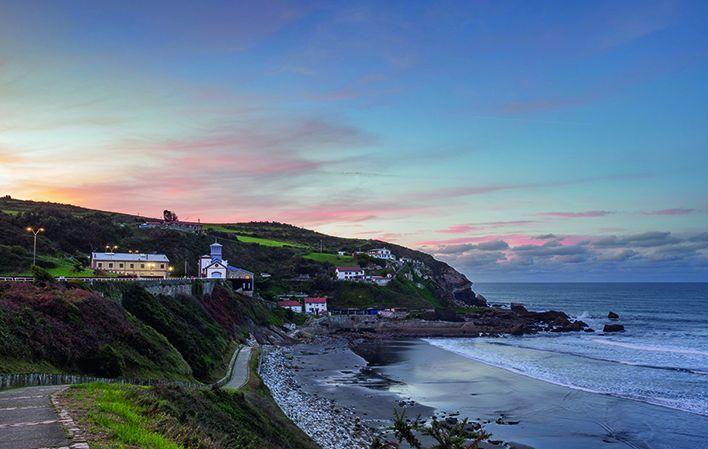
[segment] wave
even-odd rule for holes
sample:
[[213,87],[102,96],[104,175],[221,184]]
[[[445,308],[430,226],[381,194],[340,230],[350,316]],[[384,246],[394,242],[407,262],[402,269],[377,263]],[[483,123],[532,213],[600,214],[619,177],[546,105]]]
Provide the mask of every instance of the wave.
[[[482,363],[534,379],[580,391],[605,395],[632,400],[706,416],[708,416],[708,403],[701,398],[673,397],[657,394],[651,396],[630,391],[622,391],[620,386],[615,384],[613,389],[607,383],[600,385],[581,385],[582,378],[574,379],[562,376],[563,373],[555,371],[546,367],[520,364],[519,361],[506,360],[498,354],[486,354],[492,358],[476,354],[469,348],[462,347],[455,340],[441,339],[423,339],[428,343],[445,350]],[[646,366],[625,361],[607,360],[621,365],[625,365],[659,369],[693,374],[706,375],[706,372],[672,367]],[[495,342],[494,344],[522,349],[535,349]],[[538,350],[544,352],[564,352]],[[659,393],[657,390],[652,393]]]
[[658,352],[662,352],[678,354],[697,355],[708,357],[708,351],[704,351],[691,348],[680,348],[655,345],[636,344],[630,343],[599,339],[594,339],[591,341],[598,343],[611,346],[615,346],[642,351]]
[[700,375],[708,375],[708,372],[699,369],[676,366],[663,365],[659,365],[640,362],[617,359],[594,356],[584,353],[570,351],[566,351],[555,348],[542,348],[523,345],[512,344],[500,341],[488,341],[487,343],[491,345],[505,346],[510,347],[557,354],[574,356],[600,362],[615,363],[623,365],[639,367],[651,369],[664,370],[689,373]]

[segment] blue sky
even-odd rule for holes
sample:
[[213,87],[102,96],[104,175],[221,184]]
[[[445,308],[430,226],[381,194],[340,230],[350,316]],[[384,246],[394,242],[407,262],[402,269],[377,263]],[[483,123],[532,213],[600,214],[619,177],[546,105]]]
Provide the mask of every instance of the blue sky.
[[279,220],[342,236],[380,238],[429,251],[465,272],[473,280],[708,280],[708,31],[708,3],[683,1],[637,2],[160,2],[2,1],[0,21],[0,190],[21,198],[50,200],[156,216],[165,208],[175,209],[182,217],[207,221]]

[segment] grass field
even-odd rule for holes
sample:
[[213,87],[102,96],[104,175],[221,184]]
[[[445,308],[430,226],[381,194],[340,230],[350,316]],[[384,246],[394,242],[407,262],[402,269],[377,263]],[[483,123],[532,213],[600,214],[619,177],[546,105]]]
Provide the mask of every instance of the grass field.
[[355,258],[352,256],[340,256],[336,254],[313,252],[302,257],[321,263],[329,263],[335,265],[351,264],[355,262]]
[[17,210],[1,210],[1,212],[5,213],[5,214],[14,216],[19,214],[21,212]]
[[[53,277],[92,277],[96,275],[92,269],[83,269],[80,271],[75,271],[74,266],[70,261],[60,258],[48,256],[40,256],[38,259],[55,264],[56,266],[47,270]],[[28,270],[19,275],[23,276],[30,276],[33,274]]]
[[252,236],[241,233],[234,229],[224,225],[212,224],[204,224],[204,229],[233,234],[237,237],[239,241],[246,243],[255,243],[263,246],[274,247],[283,247],[288,246],[298,248],[306,248],[307,246],[303,244],[291,242],[287,242]]

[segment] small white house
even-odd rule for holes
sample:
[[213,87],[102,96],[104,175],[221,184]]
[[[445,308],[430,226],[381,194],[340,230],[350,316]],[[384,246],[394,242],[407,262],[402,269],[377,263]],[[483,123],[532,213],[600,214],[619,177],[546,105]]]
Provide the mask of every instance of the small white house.
[[367,251],[367,254],[372,257],[380,259],[389,260],[396,260],[396,257],[392,254],[390,250],[386,248],[378,248]]
[[392,278],[389,274],[389,276],[372,276],[370,277],[370,281],[375,284],[381,286],[385,286],[387,285],[391,282]]
[[327,310],[327,297],[309,297],[304,299],[305,312],[306,314],[321,315],[326,314]]
[[341,267],[336,267],[335,271],[336,279],[339,280],[363,280],[365,277],[365,273],[363,269],[357,266],[345,266]]
[[337,252],[338,256],[345,256],[346,254],[346,252],[345,251],[341,251],[341,250]]
[[282,308],[289,309],[297,313],[301,313],[303,312],[303,308],[302,304],[298,301],[294,300],[284,300],[278,302],[278,306]]

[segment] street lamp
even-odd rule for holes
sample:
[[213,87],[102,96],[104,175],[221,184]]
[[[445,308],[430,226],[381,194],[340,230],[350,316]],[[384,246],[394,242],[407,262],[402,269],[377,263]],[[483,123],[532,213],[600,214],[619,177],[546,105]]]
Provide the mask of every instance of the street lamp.
[[116,245],[110,246],[112,245],[106,245],[106,252],[109,253],[114,253],[117,248],[118,250],[118,246]]
[[41,227],[35,230],[33,227],[28,227],[25,229],[29,232],[33,234],[34,241],[33,244],[33,265],[36,265],[36,253],[37,239],[37,235],[42,232],[44,232],[44,228]]

